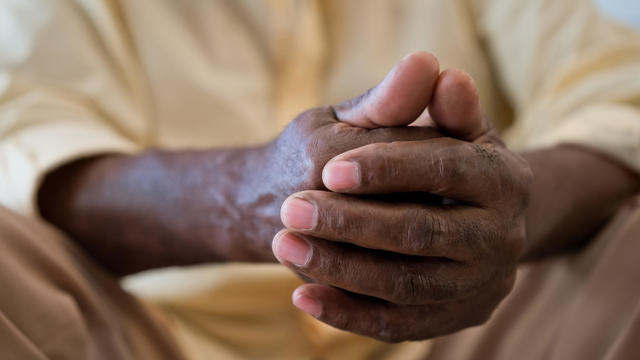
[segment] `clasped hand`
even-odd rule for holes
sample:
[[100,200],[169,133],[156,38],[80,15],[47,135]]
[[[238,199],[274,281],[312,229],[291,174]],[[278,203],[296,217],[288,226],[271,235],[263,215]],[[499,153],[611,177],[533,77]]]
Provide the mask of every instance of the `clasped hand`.
[[[457,69],[439,72],[437,61],[428,53],[416,53],[406,58],[375,88],[360,97],[323,111],[331,111],[344,127],[357,127],[366,132],[417,131],[421,139],[375,142],[346,151],[324,161],[325,165],[318,170],[324,190],[304,190],[287,197],[281,209],[281,219],[285,228],[274,237],[272,248],[277,260],[312,281],[294,291],[293,301],[296,306],[320,320],[335,327],[390,342],[431,338],[485,322],[513,286],[517,263],[525,242],[525,213],[532,176],[527,162],[507,149],[481,110],[477,91],[470,77]],[[418,123],[403,127],[419,117]],[[291,125],[300,127],[301,119]]]

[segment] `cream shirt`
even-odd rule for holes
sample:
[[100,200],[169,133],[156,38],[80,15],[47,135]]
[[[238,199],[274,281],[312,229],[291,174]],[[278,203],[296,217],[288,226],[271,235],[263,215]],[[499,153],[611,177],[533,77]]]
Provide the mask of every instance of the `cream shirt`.
[[[250,145],[270,141],[299,112],[307,108],[337,102],[356,95],[378,82],[401,57],[416,50],[427,50],[439,57],[442,68],[455,67],[468,71],[478,84],[484,107],[515,151],[571,142],[593,147],[640,172],[640,35],[601,16],[589,0],[350,0],[118,0],[0,0],[0,204],[25,214],[36,215],[33,197],[44,174],[61,164],[85,156],[107,152],[134,153],[148,147],[183,148]],[[174,331],[192,358],[222,357],[297,358],[342,354],[351,358],[401,356],[426,350],[425,343],[389,346],[322,327],[291,309],[289,294],[298,281],[278,265],[227,264],[158,271],[129,279],[127,287],[159,304],[175,321]]]

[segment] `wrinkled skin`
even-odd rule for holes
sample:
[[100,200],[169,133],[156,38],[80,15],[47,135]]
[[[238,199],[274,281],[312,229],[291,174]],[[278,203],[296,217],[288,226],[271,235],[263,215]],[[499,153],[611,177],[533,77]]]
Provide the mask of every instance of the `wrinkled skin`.
[[255,209],[257,213],[266,215],[265,219],[275,219],[277,228],[268,229],[269,240],[268,244],[270,249],[272,235],[281,227],[280,218],[280,205],[289,195],[305,190],[327,190],[322,181],[322,171],[326,163],[334,157],[347,151],[369,144],[380,144],[401,141],[424,140],[442,136],[437,130],[425,127],[408,127],[368,129],[357,127],[338,121],[331,107],[326,107],[306,111],[296,118],[273,143],[269,144],[264,153],[265,159],[260,178],[256,177],[250,186],[253,196],[271,199],[263,203],[264,207]]
[[[321,178],[322,168],[329,159],[345,151],[370,143],[427,139],[439,135],[435,130],[426,128],[367,129],[338,121],[334,109],[353,114],[342,117],[356,119],[363,114],[399,122],[415,119],[423,110],[430,98],[433,86],[438,77],[437,63],[431,55],[424,54],[399,64],[400,71],[392,72],[382,84],[361,96],[337,106],[308,110],[295,119],[276,140],[263,146],[243,148],[168,151],[150,150],[136,156],[104,155],[76,161],[56,169],[45,179],[38,195],[39,206],[43,217],[68,233],[98,261],[116,274],[126,274],[152,268],[217,261],[274,261],[271,246],[272,237],[282,226],[279,214],[281,205],[285,198],[295,192],[312,189],[324,189]],[[378,88],[396,89],[390,93],[379,93]],[[405,83],[410,86],[396,86]]]
[[[315,282],[298,288],[293,296],[296,305],[330,325],[390,342],[431,338],[484,322],[513,286],[517,263],[525,244],[525,217],[532,175],[526,160],[506,148],[486,119],[480,114],[477,129],[455,138],[447,137],[367,145],[335,156],[324,168],[324,186],[333,191],[305,191],[294,194],[283,205],[282,216],[286,229],[277,235],[273,245],[274,252],[282,262]],[[352,195],[390,194],[403,192],[435,194],[451,200],[443,204],[402,201],[379,201],[374,198],[359,198]],[[339,176],[332,177],[332,166],[337,164],[340,171],[351,163],[357,178],[350,182]],[[291,256],[291,248],[308,250],[305,256]],[[442,116],[435,109],[431,117]],[[301,199],[313,206],[301,205]]]
[[[412,125],[435,126],[447,136],[422,140],[370,144],[343,153],[331,159],[323,168],[323,183],[329,191],[308,190],[292,194],[282,205],[281,216],[285,228],[276,235],[272,247],[277,259],[312,282],[301,286],[293,294],[293,303],[302,310],[332,326],[390,342],[431,338],[484,323],[514,285],[518,261],[562,250],[577,243],[592,231],[626,198],[638,190],[638,179],[616,164],[579,148],[562,146],[526,154],[526,158],[507,149],[481,108],[477,89],[468,75],[458,70],[446,70],[439,77],[429,103],[428,115]],[[370,128],[375,127],[375,119],[345,117],[339,106],[335,112],[341,121]],[[447,200],[443,202],[424,201],[420,194],[433,194]],[[531,160],[538,175],[536,184],[527,158]],[[612,189],[611,183],[619,184],[620,188]]]
[[188,151],[148,151],[137,156],[104,155],[76,161],[52,171],[44,181],[37,198],[43,217],[71,235],[92,257],[116,274],[126,274],[151,268],[219,261],[271,261],[276,258],[309,281],[293,293],[293,305],[336,327],[391,342],[438,336],[484,322],[512,287],[518,260],[553,254],[580,243],[626,199],[640,189],[638,178],[612,160],[576,146],[559,146],[518,156],[506,148],[482,112],[477,91],[469,76],[455,69],[440,73],[436,59],[427,53],[416,53],[404,59],[378,86],[358,97],[335,106],[310,110],[297,117],[275,141],[261,147]]
[[[97,259],[119,275],[151,268],[214,261],[273,261],[271,242],[274,234],[281,228],[280,207],[285,198],[295,192],[311,189],[325,189],[321,179],[322,168],[329,159],[345,151],[370,143],[426,139],[441,135],[431,128],[401,128],[366,130],[337,121],[329,107],[309,110],[294,120],[273,143],[257,148],[195,151],[148,151],[138,156],[110,155],[78,161],[64,167],[48,177],[40,192],[41,211],[46,218],[68,232]],[[146,257],[139,257],[132,247],[139,246],[139,242],[144,242]]]

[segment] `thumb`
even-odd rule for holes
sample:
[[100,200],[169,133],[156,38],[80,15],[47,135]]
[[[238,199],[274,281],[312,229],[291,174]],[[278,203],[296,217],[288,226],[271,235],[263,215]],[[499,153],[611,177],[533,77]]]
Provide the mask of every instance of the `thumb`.
[[449,69],[442,72],[436,84],[435,89],[429,108],[429,114],[432,121],[438,128],[442,130],[448,135],[461,140],[472,141],[485,134],[491,129],[491,124],[483,112],[480,103],[479,93],[471,77],[466,73],[460,70],[454,69]]
[[416,52],[409,55],[399,62],[378,85],[357,97],[346,101],[333,107],[338,120],[355,126],[372,129],[382,127],[394,127],[407,125],[416,120],[429,104],[439,75],[439,65],[435,56],[426,52]]

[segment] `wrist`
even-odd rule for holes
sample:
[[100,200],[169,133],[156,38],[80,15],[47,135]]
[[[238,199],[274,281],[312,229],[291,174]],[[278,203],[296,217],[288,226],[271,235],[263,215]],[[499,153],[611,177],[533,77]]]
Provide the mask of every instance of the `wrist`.
[[531,166],[534,176],[531,198],[527,213],[527,245],[523,260],[532,260],[545,255],[567,250],[582,244],[629,198],[640,190],[640,182],[637,175],[614,160],[594,150],[576,145],[559,145],[554,147],[530,152],[523,155]]
[[108,155],[79,160],[63,166],[52,172],[46,177],[39,192],[39,204],[43,217],[67,233],[97,260],[116,273],[125,274],[150,268],[229,260],[253,260],[258,258],[247,245],[250,236],[243,226],[244,217],[252,217],[239,207],[243,202],[247,186],[237,186],[243,184],[254,154],[239,149],[214,151],[170,151],[150,150],[136,156]]
[[[281,174],[273,171],[270,145],[256,147],[227,150],[215,150],[202,153],[208,159],[201,162],[210,165],[203,168],[205,178],[218,178],[222,181],[208,185],[207,191],[215,193],[218,205],[216,215],[218,232],[217,245],[222,259],[230,261],[246,261],[250,262],[275,261],[271,248],[271,241],[276,232],[282,228],[279,214],[280,206],[286,197],[279,186]],[[225,163],[224,179],[220,179],[221,162]]]
[[164,210],[155,213],[159,220],[166,224],[166,232],[174,237],[173,241],[184,242],[194,251],[192,258],[199,262],[226,261],[273,261],[273,256],[270,247],[270,241],[277,228],[269,225],[279,220],[278,211],[274,211],[273,196],[267,180],[263,176],[267,162],[262,148],[223,149],[172,151],[155,151],[145,155],[157,162],[162,183],[158,188],[164,200],[156,205]]

